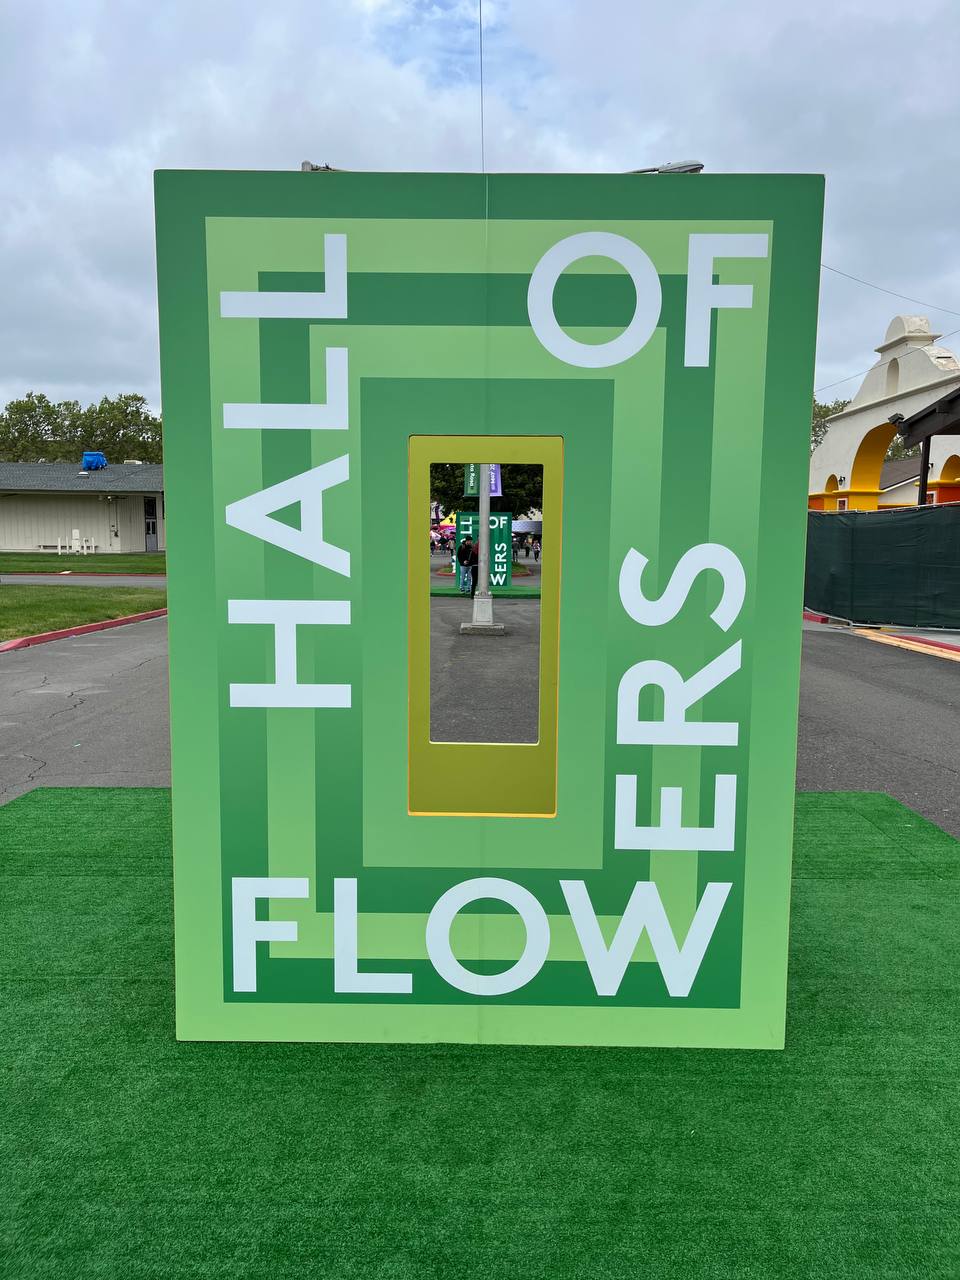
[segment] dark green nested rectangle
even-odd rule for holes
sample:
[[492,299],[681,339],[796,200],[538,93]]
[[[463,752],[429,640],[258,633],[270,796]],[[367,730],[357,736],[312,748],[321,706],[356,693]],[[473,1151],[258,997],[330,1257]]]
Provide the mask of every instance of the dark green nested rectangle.
[[824,179],[810,175],[641,175],[625,174],[591,175],[343,173],[305,174],[299,173],[160,170],[155,175],[158,208],[164,211],[175,204],[201,217],[278,217],[482,220],[605,220],[646,219],[688,221],[699,218],[715,220],[792,220],[797,228],[811,228],[818,237]]
[[[501,273],[376,273],[350,272],[348,279],[348,314],[346,319],[309,322],[320,325],[424,325],[529,327],[527,297],[530,275]],[[557,319],[565,327],[627,327],[636,307],[635,287],[627,274],[565,275],[557,283],[554,297]],[[260,291],[324,291],[324,272],[260,272]]]
[[[334,968],[332,959],[270,959],[263,948],[258,960],[257,994],[233,996],[237,1003],[258,1002],[316,1004],[406,1004],[496,1006],[535,1006],[635,1008],[640,1018],[645,1008],[681,1007],[734,1008],[738,1001],[729,999],[728,984],[714,967],[703,966],[688,998],[670,997],[657,964],[650,963],[630,963],[617,996],[599,998],[585,963],[573,961],[548,961],[537,976],[519,991],[481,1001],[449,986],[427,960],[366,961],[360,968],[380,972],[404,972],[413,974],[413,996],[339,994],[334,993]],[[468,966],[480,975],[501,972],[509,962],[472,960]]]

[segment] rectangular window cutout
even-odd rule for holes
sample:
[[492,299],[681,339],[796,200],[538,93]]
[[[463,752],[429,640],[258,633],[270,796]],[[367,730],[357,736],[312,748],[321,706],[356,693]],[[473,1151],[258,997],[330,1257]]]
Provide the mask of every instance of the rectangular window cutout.
[[486,470],[492,476],[486,590],[491,599],[495,643],[483,644],[484,636],[462,632],[463,625],[472,625],[476,595],[483,595],[479,479],[485,466],[444,462],[430,465],[431,521],[429,544],[424,547],[430,566],[430,741],[535,745],[539,739],[540,580],[542,561],[543,466],[536,464],[505,463]]
[[[409,812],[422,814],[552,817],[556,815],[557,729],[563,444],[561,437],[482,436],[421,436],[410,438],[408,546]],[[490,572],[494,622],[505,625],[506,635],[461,634],[460,623],[472,621],[471,589],[479,558],[464,549],[467,535],[477,540],[479,496],[464,496],[456,505],[459,513],[451,538],[436,521],[435,493],[478,489],[478,461],[489,458],[499,463],[503,500],[491,500]],[[541,509],[514,533],[512,512],[503,510],[513,492],[522,505]]]

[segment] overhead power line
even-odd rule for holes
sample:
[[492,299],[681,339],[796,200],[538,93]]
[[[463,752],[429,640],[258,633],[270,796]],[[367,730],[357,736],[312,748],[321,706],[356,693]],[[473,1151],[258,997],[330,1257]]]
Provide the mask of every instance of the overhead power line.
[[851,274],[832,267],[822,262],[821,267],[825,270],[875,290],[928,309],[960,317],[960,311],[937,306],[897,292],[883,286],[880,286]]
[[[883,293],[931,310],[960,317],[960,311],[944,308],[910,297],[829,266],[821,262],[822,269]],[[879,368],[889,363],[893,356],[866,369],[841,379],[815,388],[814,394],[831,389],[863,376],[872,369]],[[960,328],[939,336],[948,338],[960,333]]]
[[[831,383],[815,388],[814,394],[827,390],[845,383],[862,376],[874,369],[883,367],[896,357],[891,357],[881,361],[867,369],[863,370]],[[959,328],[939,336],[946,339],[960,333],[960,327]]]

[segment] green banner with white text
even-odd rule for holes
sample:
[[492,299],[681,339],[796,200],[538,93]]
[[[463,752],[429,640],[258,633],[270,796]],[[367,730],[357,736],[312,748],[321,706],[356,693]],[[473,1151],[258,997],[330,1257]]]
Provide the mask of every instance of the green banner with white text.
[[[509,588],[512,584],[512,517],[510,513],[492,512],[489,518],[489,580],[488,589],[494,594],[500,589]],[[456,515],[456,546],[458,553],[465,538],[469,537],[474,545],[478,545],[479,533],[479,512],[461,511]],[[461,591],[470,589],[466,582],[465,566],[458,561],[458,575],[457,584]]]

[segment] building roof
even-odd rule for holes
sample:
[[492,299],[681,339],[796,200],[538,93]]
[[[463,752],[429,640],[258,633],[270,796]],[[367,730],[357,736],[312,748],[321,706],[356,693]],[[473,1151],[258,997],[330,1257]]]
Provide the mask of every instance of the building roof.
[[960,434],[960,387],[954,387],[933,403],[913,414],[899,425],[899,430],[905,444],[910,446],[920,443],[928,437],[939,434]]
[[882,467],[879,487],[881,491],[918,479],[921,470],[919,457],[886,459]]
[[0,462],[0,492],[63,492],[74,493],[91,492],[107,494],[142,493],[163,493],[163,468],[161,464],[115,464],[83,474],[78,463],[18,463]]

